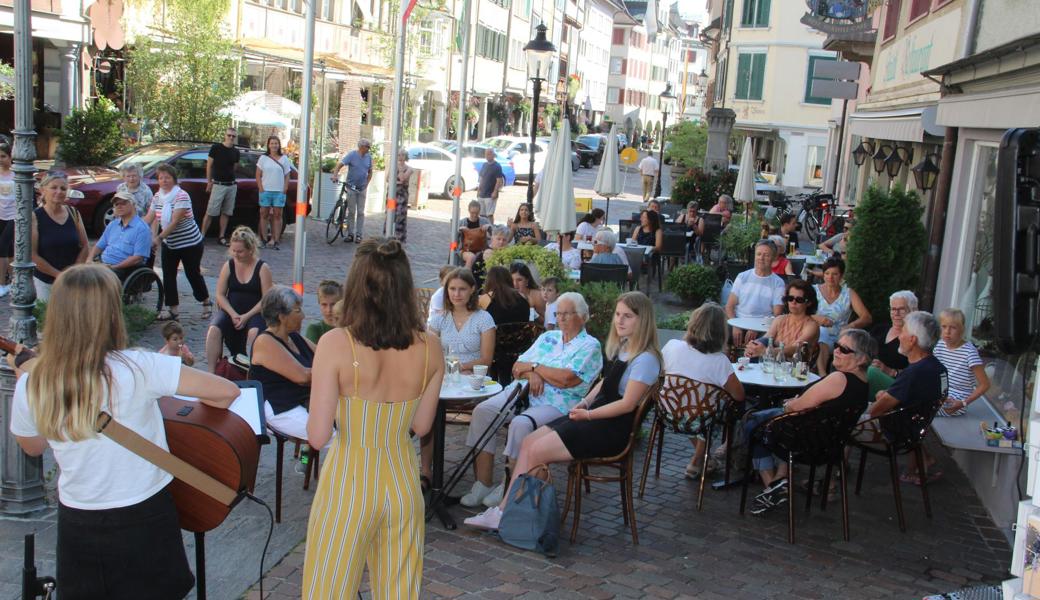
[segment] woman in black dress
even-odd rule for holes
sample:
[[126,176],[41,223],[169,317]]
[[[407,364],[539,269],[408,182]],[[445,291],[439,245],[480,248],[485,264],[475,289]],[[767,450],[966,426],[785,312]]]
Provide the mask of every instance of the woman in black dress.
[[507,323],[526,322],[530,320],[530,306],[526,298],[521,295],[513,286],[510,272],[503,266],[494,266],[488,270],[484,284],[484,293],[479,300],[479,305],[490,313],[496,325]]
[[[613,456],[621,452],[628,442],[639,401],[660,376],[663,361],[658,346],[657,330],[652,301],[641,292],[629,292],[619,296],[606,346],[607,362],[604,366],[602,379],[569,413],[536,430],[523,440],[510,488],[518,474],[526,473],[534,466],[585,458]],[[509,496],[508,489],[501,503],[479,515],[479,521],[467,520],[468,524],[487,529],[496,529]]]

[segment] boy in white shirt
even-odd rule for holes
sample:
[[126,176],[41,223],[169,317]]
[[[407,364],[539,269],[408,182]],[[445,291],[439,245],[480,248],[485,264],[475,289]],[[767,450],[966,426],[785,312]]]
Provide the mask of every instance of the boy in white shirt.
[[545,304],[545,326],[547,330],[557,329],[556,317],[557,299],[559,295],[558,290],[558,279],[551,277],[544,279],[541,285],[541,290]]

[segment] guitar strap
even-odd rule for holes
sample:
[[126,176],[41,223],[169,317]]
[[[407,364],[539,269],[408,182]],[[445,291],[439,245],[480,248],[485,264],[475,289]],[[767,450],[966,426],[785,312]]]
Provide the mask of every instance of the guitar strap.
[[226,506],[233,506],[239,494],[231,488],[119,423],[106,412],[101,411],[96,419],[96,430],[123,447],[194,488]]

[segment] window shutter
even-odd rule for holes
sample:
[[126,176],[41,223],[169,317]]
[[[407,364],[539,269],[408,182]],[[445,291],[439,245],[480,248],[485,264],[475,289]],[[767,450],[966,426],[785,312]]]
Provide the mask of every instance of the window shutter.
[[768,27],[769,23],[769,19],[771,0],[757,0],[757,13],[755,21],[755,25],[761,27]]
[[759,100],[763,99],[764,78],[767,55],[764,53],[753,55],[752,68],[749,95],[749,99]]
[[751,64],[753,55],[749,54],[738,54],[737,77],[735,96],[738,99],[748,99],[748,95],[750,86]]
[[901,7],[901,0],[888,0],[884,22],[883,37],[884,41],[896,35]]
[[755,24],[755,16],[756,0],[743,0],[742,13],[740,22],[741,26],[751,26]]

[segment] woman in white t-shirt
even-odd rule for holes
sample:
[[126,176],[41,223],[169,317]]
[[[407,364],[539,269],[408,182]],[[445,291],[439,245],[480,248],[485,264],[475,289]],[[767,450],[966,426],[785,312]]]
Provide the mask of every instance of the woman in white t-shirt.
[[133,597],[184,598],[195,582],[187,562],[173,499],[167,487],[172,476],[106,437],[95,433],[95,421],[101,410],[157,446],[168,449],[162,416],[157,399],[175,394],[199,397],[203,403],[225,410],[238,394],[238,387],[226,380],[182,365],[179,357],[126,348],[129,340],[122,318],[111,318],[121,312],[121,285],[112,270],[100,265],[76,265],[62,272],[51,288],[48,330],[62,333],[41,343],[39,357],[25,363],[14,393],[10,430],[26,454],[39,457],[49,446],[60,469],[58,484],[57,581],[63,600]]
[[[687,378],[721,387],[737,402],[743,402],[745,398],[744,388],[738,379],[724,351],[727,337],[726,314],[720,305],[708,302],[704,304],[693,312],[688,323],[686,337],[682,340],[671,340],[662,348],[665,375],[679,375]],[[701,438],[691,439],[695,452],[686,469],[686,477],[698,480],[705,451],[705,440]]]
[[[288,158],[282,152],[280,139],[272,134],[267,141],[267,152],[258,159],[256,170],[256,178],[258,189],[259,217],[259,235],[264,249],[269,245],[275,250],[279,250],[283,219],[282,212],[286,202],[286,197],[292,165]],[[268,224],[270,224],[270,233],[268,236]]]
[[14,178],[11,168],[12,163],[11,146],[5,142],[0,144],[0,297],[6,296],[9,291],[9,280],[8,275],[10,260],[13,255],[14,247],[14,220],[17,214]]

